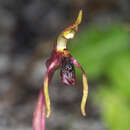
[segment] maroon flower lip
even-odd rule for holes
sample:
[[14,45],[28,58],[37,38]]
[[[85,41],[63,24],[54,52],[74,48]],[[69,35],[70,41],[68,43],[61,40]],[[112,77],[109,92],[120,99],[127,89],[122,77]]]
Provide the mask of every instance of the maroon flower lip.
[[78,29],[78,25],[81,23],[82,17],[82,10],[80,10],[79,14],[77,18],[77,19],[73,25],[68,27],[62,31],[60,35],[58,36],[56,45],[55,45],[50,58],[46,61],[47,72],[44,78],[43,87],[43,92],[41,89],[36,107],[34,114],[33,125],[34,130],[44,130],[45,124],[45,105],[46,107],[46,117],[49,117],[51,112],[51,105],[48,91],[48,87],[50,83],[54,73],[57,69],[60,69],[60,76],[61,80],[64,84],[71,85],[75,85],[76,79],[75,75],[75,71],[74,66],[78,67],[82,72],[83,91],[83,94],[81,104],[81,112],[84,117],[86,114],[85,109],[88,93],[88,87],[86,74],[82,67],[77,61],[77,60],[72,57],[69,51],[66,46],[67,44],[67,40],[73,38]]
[[65,57],[62,61],[61,69],[60,72],[61,80],[64,84],[71,85],[75,85],[76,80],[75,73],[74,64],[72,62],[70,57]]

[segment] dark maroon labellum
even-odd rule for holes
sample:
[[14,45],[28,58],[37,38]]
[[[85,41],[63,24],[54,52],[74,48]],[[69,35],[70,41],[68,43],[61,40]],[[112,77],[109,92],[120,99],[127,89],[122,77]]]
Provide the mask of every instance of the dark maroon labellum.
[[76,80],[75,75],[75,71],[74,66],[70,58],[68,57],[67,57],[63,59],[62,62],[60,74],[61,78],[61,81],[65,84],[70,85],[74,85]]

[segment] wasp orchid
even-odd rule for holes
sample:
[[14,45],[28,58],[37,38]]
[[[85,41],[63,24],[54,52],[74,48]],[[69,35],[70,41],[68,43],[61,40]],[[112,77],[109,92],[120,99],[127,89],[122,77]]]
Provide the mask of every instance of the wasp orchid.
[[34,118],[33,123],[34,130],[43,130],[44,126],[44,121],[43,117],[45,116],[45,105],[46,107],[46,117],[49,117],[51,112],[51,107],[49,95],[48,91],[48,87],[51,81],[52,77],[54,73],[57,69],[60,69],[60,73],[61,81],[65,84],[70,85],[74,85],[75,83],[76,78],[75,77],[75,71],[74,66],[78,67],[82,72],[83,91],[83,94],[81,104],[81,112],[84,117],[86,115],[85,108],[87,98],[88,94],[88,86],[87,81],[86,74],[82,67],[78,62],[77,60],[72,57],[66,45],[67,45],[67,40],[72,39],[74,38],[75,34],[78,30],[78,26],[81,22],[82,18],[82,10],[80,10],[77,18],[74,24],[64,29],[60,34],[57,39],[57,41],[52,52],[51,56],[46,62],[47,71],[44,78],[43,87],[43,92],[40,92],[40,93],[36,107],[34,114]]

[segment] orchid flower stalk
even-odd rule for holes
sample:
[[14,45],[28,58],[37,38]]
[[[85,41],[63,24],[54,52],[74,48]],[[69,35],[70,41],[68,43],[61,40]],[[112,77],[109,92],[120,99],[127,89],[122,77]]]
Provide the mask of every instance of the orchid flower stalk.
[[[88,93],[88,86],[86,74],[83,68],[82,67],[75,58],[72,57],[68,49],[67,48],[67,40],[72,39],[74,38],[75,34],[78,30],[78,25],[81,23],[82,19],[82,10],[80,10],[77,18],[74,24],[64,29],[60,34],[57,39],[57,41],[52,52],[51,56],[46,62],[47,71],[44,78],[43,85],[43,92],[40,92],[39,98],[36,107],[34,114],[33,126],[34,130],[44,130],[44,121],[43,119],[45,115],[45,112],[46,111],[46,114],[47,119],[50,116],[51,112],[51,105],[49,96],[48,87],[50,83],[54,73],[57,69],[60,69],[60,75],[61,81],[65,84],[70,85],[74,85],[76,81],[75,75],[75,71],[74,66],[78,67],[82,72],[83,93],[81,104],[81,112],[84,117],[86,114],[85,109]],[[44,109],[46,105],[46,110]],[[40,126],[37,126],[38,125]]]

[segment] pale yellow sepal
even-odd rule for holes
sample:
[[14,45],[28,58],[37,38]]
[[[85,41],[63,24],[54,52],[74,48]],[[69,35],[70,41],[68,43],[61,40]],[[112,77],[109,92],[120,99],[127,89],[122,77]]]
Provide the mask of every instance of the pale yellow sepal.
[[68,27],[64,29],[58,37],[57,40],[57,49],[58,51],[62,51],[62,50],[66,49],[67,40],[72,39],[74,38],[75,34],[76,33],[78,29],[78,25],[81,23],[82,19],[82,10],[80,10],[77,18],[75,22],[75,23]]
[[46,77],[43,84],[43,89],[45,97],[46,109],[46,117],[48,118],[50,115],[51,111],[50,100],[48,90],[48,77]]
[[86,76],[83,72],[82,83],[83,81],[83,94],[81,104],[81,112],[83,116],[86,116],[85,108],[88,95],[88,85]]
[[81,23],[82,19],[82,10],[80,10],[77,18],[75,23],[77,26]]
[[70,39],[74,38],[75,32],[76,30],[77,32],[78,26],[81,22],[82,20],[82,10],[80,10],[77,18],[74,24],[70,26],[63,31],[63,35],[66,39]]

